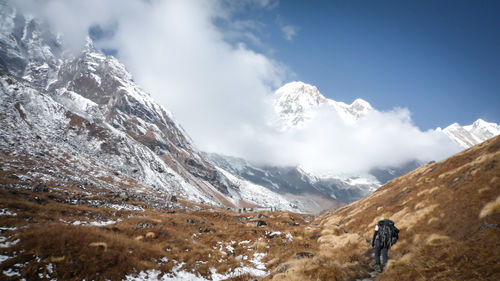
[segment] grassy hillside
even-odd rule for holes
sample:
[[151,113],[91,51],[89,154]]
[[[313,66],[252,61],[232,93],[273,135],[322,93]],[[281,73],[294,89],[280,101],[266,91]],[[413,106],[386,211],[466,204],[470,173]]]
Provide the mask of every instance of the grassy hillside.
[[[289,274],[285,273],[274,276],[273,280],[307,280],[347,280],[355,277],[361,271],[355,271],[355,267],[361,264],[371,269],[375,264],[370,255],[372,251],[368,242],[372,236],[374,227],[380,217],[390,218],[395,221],[400,231],[400,240],[389,252],[390,261],[385,272],[377,276],[377,280],[500,280],[500,136],[488,141],[441,162],[429,164],[388,183],[370,196],[340,209],[320,221],[321,234],[318,239],[319,247],[317,256],[327,261],[323,264],[313,261],[305,261],[295,267],[299,273]],[[340,272],[332,276],[332,268]]]

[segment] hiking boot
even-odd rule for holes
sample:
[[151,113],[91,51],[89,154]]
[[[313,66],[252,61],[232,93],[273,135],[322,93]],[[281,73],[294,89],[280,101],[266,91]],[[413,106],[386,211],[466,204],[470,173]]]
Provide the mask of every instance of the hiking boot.
[[382,272],[382,269],[380,265],[378,264],[376,264],[375,267],[375,271],[380,272]]

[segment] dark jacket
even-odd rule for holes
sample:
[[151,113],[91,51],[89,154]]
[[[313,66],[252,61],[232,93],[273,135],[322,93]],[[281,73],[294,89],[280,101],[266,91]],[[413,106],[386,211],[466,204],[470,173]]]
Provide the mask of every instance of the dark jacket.
[[375,241],[378,240],[379,240],[379,231],[385,223],[386,224],[392,224],[394,227],[394,231],[392,234],[390,245],[387,246],[387,248],[391,248],[389,247],[396,242],[399,237],[399,229],[398,229],[394,226],[394,222],[393,222],[390,220],[382,220],[380,221],[379,221],[375,228],[374,234],[372,240],[372,247],[376,246],[375,245]]

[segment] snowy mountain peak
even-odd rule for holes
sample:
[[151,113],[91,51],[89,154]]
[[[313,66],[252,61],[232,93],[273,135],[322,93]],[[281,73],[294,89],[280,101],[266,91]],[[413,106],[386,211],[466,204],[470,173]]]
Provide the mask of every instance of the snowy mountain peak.
[[442,131],[449,137],[454,141],[464,148],[468,148],[480,143],[486,140],[495,136],[500,135],[500,126],[499,124],[487,122],[482,119],[477,119],[473,124],[465,126],[461,126],[460,124],[456,123],[451,124]]
[[297,108],[301,107],[305,109],[306,108],[310,108],[326,102],[326,98],[320,93],[317,87],[301,82],[291,82],[286,84],[276,91],[277,104],[288,105]]
[[481,141],[481,142],[498,135],[500,135],[500,126],[499,124],[487,122],[481,119],[477,119],[472,125],[463,127],[467,130],[478,137]]
[[275,110],[284,121],[288,127],[303,127],[307,122],[315,117],[315,111],[320,107],[324,105],[331,107],[345,123],[350,124],[354,123],[359,119],[365,116],[369,111],[373,110],[372,106],[367,102],[362,99],[357,99],[350,105],[342,102],[338,102],[327,98],[321,94],[317,87],[298,81],[285,84],[275,92]]
[[353,109],[355,109],[359,111],[368,111],[373,109],[373,107],[366,101],[362,99],[358,98],[350,105]]
[[[467,130],[484,130],[494,134],[495,135],[499,134],[500,132],[500,128],[499,124],[488,122],[482,119],[477,119],[472,125],[466,126],[465,126]],[[492,136],[489,137],[493,137],[493,135]]]

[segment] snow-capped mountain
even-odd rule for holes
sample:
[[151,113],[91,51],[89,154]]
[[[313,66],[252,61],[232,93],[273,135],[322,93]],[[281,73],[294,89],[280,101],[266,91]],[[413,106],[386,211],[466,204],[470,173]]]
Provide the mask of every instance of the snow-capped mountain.
[[[275,111],[285,123],[284,130],[292,128],[300,128],[306,125],[307,122],[315,118],[319,109],[330,110],[338,115],[339,118],[346,124],[353,124],[361,118],[365,117],[373,108],[369,103],[361,99],[356,99],[351,105],[326,98],[315,86],[298,81],[285,84],[275,92]],[[332,198],[337,199],[343,202],[351,202],[359,199],[369,194],[378,188],[381,184],[377,178],[372,176],[356,177],[356,180],[349,176],[336,175],[333,170],[332,173],[327,175],[316,175],[311,172],[305,172],[306,175],[315,182],[315,187],[325,192]]]
[[288,127],[301,127],[310,120],[314,118],[317,109],[323,106],[332,108],[345,123],[352,124],[362,117],[366,115],[369,111],[373,109],[369,103],[361,99],[357,99],[350,105],[342,102],[338,102],[323,96],[316,87],[302,82],[290,82],[275,91],[275,110],[285,122]]
[[446,129],[437,128],[437,131],[441,131],[454,141],[464,148],[469,148],[484,141],[500,134],[500,126],[499,124],[487,122],[481,119],[477,119],[472,125],[462,126],[457,123],[455,123],[445,128]]
[[257,193],[254,197],[248,195],[253,187],[244,186],[243,192],[241,182],[235,182],[205,159],[170,113],[135,83],[131,75],[115,57],[104,55],[93,47],[90,39],[82,52],[77,54],[65,51],[63,38],[52,35],[45,25],[37,19],[24,16],[5,5],[0,12],[0,154],[28,160],[37,167],[24,167],[36,170],[32,175],[32,182],[52,182],[62,186],[70,186],[76,181],[83,190],[95,189],[112,190],[119,192],[166,193],[182,197],[191,201],[231,207],[267,205],[274,206],[280,201],[279,208],[301,211],[285,198],[271,191]]

